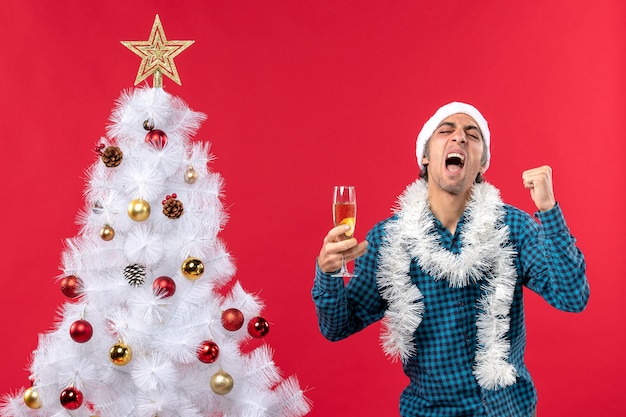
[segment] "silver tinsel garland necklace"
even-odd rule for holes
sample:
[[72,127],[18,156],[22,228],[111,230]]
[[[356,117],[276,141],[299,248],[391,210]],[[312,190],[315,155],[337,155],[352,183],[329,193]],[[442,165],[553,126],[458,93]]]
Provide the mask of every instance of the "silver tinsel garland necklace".
[[510,310],[516,283],[516,273],[513,261],[516,253],[509,241],[509,230],[503,221],[505,210],[497,189],[488,183],[475,184],[467,208],[467,221],[461,233],[461,252],[455,254],[442,247],[435,229],[435,220],[430,211],[428,200],[428,189],[425,181],[419,179],[408,187],[398,200],[397,220],[388,222],[382,247],[377,279],[381,294],[389,306],[383,321],[384,329],[381,338],[385,353],[395,359],[400,358],[403,362],[416,353],[413,335],[420,324],[425,310],[422,293],[418,287],[412,283],[409,273],[411,260],[416,259],[421,269],[436,280],[448,280],[450,287],[460,288],[482,281],[482,296],[478,303],[477,330],[477,343],[474,374],[480,386],[487,389],[494,389],[511,385],[516,382],[517,372],[513,365],[508,362],[511,342],[505,338],[510,326]]

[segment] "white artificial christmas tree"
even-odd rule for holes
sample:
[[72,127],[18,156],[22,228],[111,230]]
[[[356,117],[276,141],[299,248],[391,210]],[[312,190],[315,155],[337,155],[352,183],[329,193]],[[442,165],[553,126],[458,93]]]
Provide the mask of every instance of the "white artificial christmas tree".
[[[208,144],[190,141],[205,117],[162,89],[160,76],[164,74],[179,82],[172,58],[184,48],[168,56],[163,53],[144,57],[136,83],[147,73],[155,75],[155,87],[144,86],[123,93],[118,101],[106,133],[96,148],[99,158],[90,169],[79,235],[68,240],[62,259],[61,289],[69,299],[63,306],[55,330],[41,335],[31,363],[31,386],[18,394],[5,396],[0,412],[5,417],[39,416],[166,417],[302,416],[311,409],[295,377],[283,379],[272,359],[272,351],[264,344],[246,353],[241,348],[252,338],[262,338],[269,330],[269,324],[261,317],[262,303],[258,298],[245,292],[237,281],[225,292],[235,273],[229,254],[217,236],[227,220],[221,202],[222,178],[208,167],[211,157]],[[164,52],[169,44],[191,41],[167,41],[157,16],[148,44]]]

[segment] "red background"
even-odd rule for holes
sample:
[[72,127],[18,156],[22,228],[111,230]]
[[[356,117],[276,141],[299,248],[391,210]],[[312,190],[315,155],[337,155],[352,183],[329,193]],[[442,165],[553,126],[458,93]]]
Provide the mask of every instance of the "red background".
[[0,393],[11,392],[28,383],[25,369],[39,333],[50,329],[63,298],[56,282],[64,238],[76,235],[75,217],[83,206],[84,172],[96,157],[92,150],[104,130],[119,92],[133,85],[140,59],[118,42],[147,39],[156,12],[160,15],[168,39],[192,39],[197,42],[175,60],[184,86],[165,80],[166,89],[209,117],[196,138],[210,141],[216,158],[211,167],[226,178],[225,203],[231,218],[221,235],[238,264],[237,278],[248,292],[259,292],[273,327],[266,340],[275,350],[275,360],[286,374],[297,374],[313,402],[312,416],[396,416],[398,397],[406,382],[399,366],[386,360],[378,345],[378,325],[339,343],[329,343],[319,334],[310,293],[315,258],[331,222],[330,200],[333,183],[353,183],[358,187],[359,207],[357,233],[361,238],[375,222],[387,216],[396,196],[416,177],[415,138],[423,122],[440,105],[452,100],[468,101],[479,107],[491,124],[493,160],[486,179],[501,188],[504,200],[532,212],[532,203],[520,180],[522,170],[547,163],[553,166],[556,195],[586,257],[592,292],[587,310],[580,316],[556,311],[533,293],[527,293],[528,363],[539,391],[539,416],[626,416],[625,303],[624,219],[625,87],[625,4],[622,0],[502,1],[247,1],[69,1],[2,2],[0,6],[1,175],[4,215],[0,216],[2,301]]

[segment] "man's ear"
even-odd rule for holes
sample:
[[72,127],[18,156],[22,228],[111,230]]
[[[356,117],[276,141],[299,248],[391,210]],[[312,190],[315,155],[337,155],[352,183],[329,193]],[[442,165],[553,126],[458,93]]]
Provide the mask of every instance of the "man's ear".
[[428,165],[429,161],[426,155],[424,155],[422,159],[422,165]]

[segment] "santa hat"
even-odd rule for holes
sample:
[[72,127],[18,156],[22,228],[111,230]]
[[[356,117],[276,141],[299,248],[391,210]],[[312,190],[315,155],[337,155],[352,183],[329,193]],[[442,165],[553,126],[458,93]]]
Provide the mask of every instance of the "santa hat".
[[417,160],[420,170],[425,170],[422,161],[424,154],[426,143],[443,120],[452,115],[459,113],[467,114],[475,120],[482,134],[484,140],[484,144],[486,148],[486,161],[483,172],[485,172],[489,166],[490,162],[490,133],[487,121],[477,109],[472,105],[460,102],[451,102],[439,108],[431,118],[425,123],[417,137],[416,150]]

